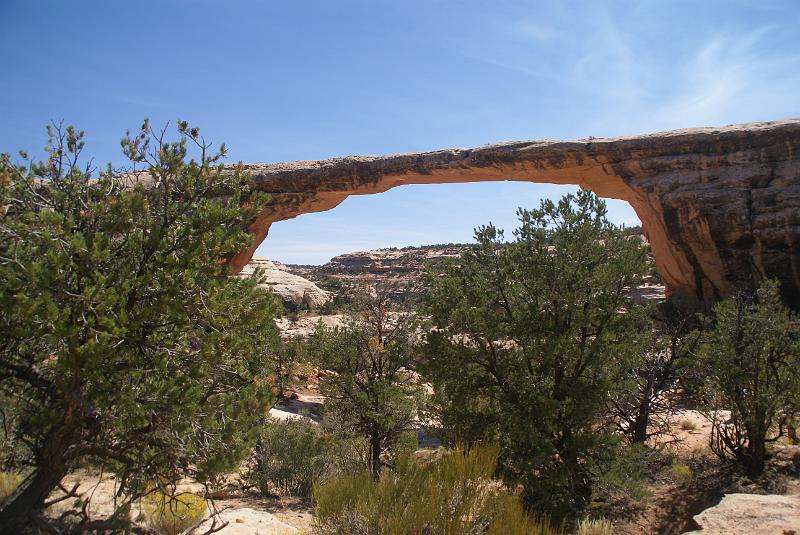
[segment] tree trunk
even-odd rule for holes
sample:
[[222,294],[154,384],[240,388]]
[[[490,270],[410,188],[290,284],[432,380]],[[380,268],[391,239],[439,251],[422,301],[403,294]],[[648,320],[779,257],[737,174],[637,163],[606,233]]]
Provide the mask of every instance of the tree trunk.
[[66,474],[66,469],[57,473],[51,469],[38,468],[31,476],[24,481],[13,495],[9,497],[0,509],[0,535],[17,535],[22,532],[24,527],[29,524],[42,509],[46,499]]
[[42,510],[45,502],[50,494],[57,486],[69,471],[69,462],[66,456],[69,447],[79,440],[83,429],[74,416],[76,411],[67,409],[63,425],[49,431],[43,441],[43,447],[36,454],[37,468],[0,507],[0,535],[17,535],[22,532],[22,527],[29,525]]
[[634,424],[633,429],[633,434],[632,439],[633,443],[643,443],[648,439],[647,431],[650,415],[650,399],[652,395],[653,383],[651,379],[648,379],[647,385],[643,394]]
[[371,437],[370,442],[370,454],[371,470],[373,478],[377,480],[380,476],[381,472],[381,462],[380,458],[381,450],[380,438],[375,437]]
[[746,468],[748,476],[752,479],[759,477],[764,471],[766,460],[766,445],[763,437],[750,437],[747,448]]
[[560,514],[568,516],[572,516],[575,512],[580,511],[589,503],[592,491],[592,485],[588,474],[585,468],[579,461],[578,455],[573,443],[573,434],[569,428],[565,428],[562,432],[562,444],[558,451],[567,469],[568,476],[568,480],[564,482],[569,490],[562,503],[562,508],[566,508]]

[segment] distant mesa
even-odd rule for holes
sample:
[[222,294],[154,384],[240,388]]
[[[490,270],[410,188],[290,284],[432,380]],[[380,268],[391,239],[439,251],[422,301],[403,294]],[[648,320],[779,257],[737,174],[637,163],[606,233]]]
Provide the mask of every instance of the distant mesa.
[[509,142],[475,148],[380,156],[352,156],[321,161],[245,165],[257,188],[271,194],[271,201],[251,225],[255,244],[230,260],[236,272],[245,266],[273,223],[307,213],[332,209],[349,196],[379,193],[404,184],[431,184],[506,180],[579,185],[605,197],[628,201],[641,220],[668,293],[685,291],[707,301],[717,299],[765,277],[780,279],[783,293],[797,309],[800,303],[800,118],[713,128],[700,128],[613,139],[595,138],[573,141],[529,141]]

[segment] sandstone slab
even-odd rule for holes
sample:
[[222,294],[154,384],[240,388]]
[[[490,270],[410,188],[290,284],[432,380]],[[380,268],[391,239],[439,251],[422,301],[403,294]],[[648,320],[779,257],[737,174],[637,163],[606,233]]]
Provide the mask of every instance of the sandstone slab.
[[281,333],[282,337],[289,339],[298,338],[305,339],[311,336],[320,322],[328,329],[332,329],[344,325],[344,315],[340,314],[334,314],[332,315],[312,315],[301,317],[294,321],[288,318],[277,318],[276,324]]
[[[225,527],[215,533],[222,535],[287,535],[300,532],[296,528],[281,521],[269,512],[256,510],[247,507],[223,510],[219,516],[218,525],[220,520],[228,523]],[[204,533],[211,525],[211,521],[207,520],[196,529],[195,533]]]
[[730,494],[725,496],[717,506],[707,509],[693,518],[702,529],[688,533],[700,535],[797,535],[800,531],[800,496],[739,494]]

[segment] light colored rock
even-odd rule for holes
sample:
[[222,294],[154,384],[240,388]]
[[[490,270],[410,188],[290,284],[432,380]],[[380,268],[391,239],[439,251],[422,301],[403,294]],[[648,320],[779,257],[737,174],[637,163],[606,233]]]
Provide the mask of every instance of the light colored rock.
[[275,321],[282,336],[287,339],[296,338],[307,338],[313,334],[318,323],[321,322],[329,329],[342,326],[344,321],[344,315],[337,314],[335,315],[315,315],[305,316],[293,321],[288,318],[280,318]]
[[693,518],[702,529],[688,533],[700,535],[784,535],[800,533],[800,496],[737,494],[730,494],[725,496],[717,506],[707,509]]
[[279,409],[273,407],[269,411],[269,417],[273,419],[278,421],[297,420],[313,421],[312,419],[300,414],[297,414]]
[[[298,529],[277,519],[274,515],[265,511],[258,511],[251,508],[237,508],[224,510],[220,515],[220,520],[228,522],[227,526],[216,532],[221,535],[285,535],[299,533]],[[211,520],[207,520],[196,529],[195,533],[202,533],[211,526]]]
[[268,288],[288,306],[294,308],[303,304],[313,309],[323,305],[331,299],[330,295],[312,282],[300,276],[288,272],[287,268],[281,264],[262,257],[253,257],[240,272],[240,276],[252,276],[258,268],[262,271],[259,286]]
[[548,141],[518,141],[473,148],[379,156],[353,156],[328,160],[244,165],[244,171],[252,176],[255,189],[268,192],[271,199],[249,228],[255,237],[253,246],[230,259],[234,270],[243,268],[267,234],[272,223],[307,213],[330,210],[351,195],[376,194],[401,185],[495,181],[519,181],[580,185],[603,197],[627,200],[641,220],[668,293],[681,290],[710,301],[765,277],[780,279],[785,298],[800,307],[800,186],[800,118],[778,121],[680,130],[625,138],[590,138],[570,142]]

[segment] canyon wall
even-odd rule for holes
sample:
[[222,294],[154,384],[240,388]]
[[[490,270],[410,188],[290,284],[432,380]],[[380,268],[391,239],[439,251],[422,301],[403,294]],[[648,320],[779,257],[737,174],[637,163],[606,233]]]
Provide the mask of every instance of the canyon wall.
[[404,184],[431,184],[506,180],[579,185],[604,197],[624,200],[631,204],[641,220],[669,294],[681,290],[711,301],[764,277],[780,278],[783,292],[796,308],[800,299],[800,118],[771,122],[682,130],[625,138],[591,138],[569,142],[551,141],[507,142],[470,149],[454,149],[383,156],[352,156],[322,161],[303,161],[275,164],[245,164],[257,189],[271,194],[270,202],[250,227],[256,239],[253,246],[230,260],[237,272],[248,262],[274,222],[333,208],[350,195],[376,194]]

